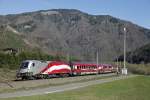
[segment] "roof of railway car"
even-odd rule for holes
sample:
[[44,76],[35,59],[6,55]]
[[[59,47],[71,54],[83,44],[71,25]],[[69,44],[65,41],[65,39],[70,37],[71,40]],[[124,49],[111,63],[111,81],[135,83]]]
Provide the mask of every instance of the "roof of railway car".
[[55,64],[54,65],[67,64],[66,62],[62,61],[52,61],[48,64],[53,64],[51,65]]
[[[97,66],[97,64],[95,63],[83,62],[73,62],[73,65],[82,66]],[[99,65],[100,65],[100,64],[99,63]]]
[[[96,63],[86,62],[73,62],[73,65],[84,66],[97,66],[97,64]],[[113,66],[110,64],[98,64],[98,66]]]

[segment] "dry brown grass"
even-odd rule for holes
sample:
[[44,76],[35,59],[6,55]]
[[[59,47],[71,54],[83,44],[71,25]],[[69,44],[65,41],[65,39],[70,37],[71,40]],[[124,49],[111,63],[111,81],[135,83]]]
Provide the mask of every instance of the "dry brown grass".
[[150,75],[150,64],[127,64],[127,66],[130,72],[131,71],[132,73],[139,74]]
[[3,82],[10,81],[15,79],[16,71],[17,70],[13,70],[2,68],[0,68],[0,82]]

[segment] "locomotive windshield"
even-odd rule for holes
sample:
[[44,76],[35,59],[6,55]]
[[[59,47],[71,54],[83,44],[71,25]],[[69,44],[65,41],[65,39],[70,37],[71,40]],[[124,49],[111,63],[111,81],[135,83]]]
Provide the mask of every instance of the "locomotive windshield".
[[24,62],[22,63],[20,68],[28,68],[29,62]]

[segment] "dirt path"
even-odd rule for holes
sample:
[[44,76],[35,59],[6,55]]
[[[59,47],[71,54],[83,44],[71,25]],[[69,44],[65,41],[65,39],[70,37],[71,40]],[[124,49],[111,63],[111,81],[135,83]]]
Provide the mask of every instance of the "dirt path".
[[91,85],[99,84],[113,81],[117,80],[124,79],[132,77],[134,77],[137,75],[130,75],[126,76],[122,76],[109,78],[103,79],[94,80],[85,82],[74,83],[68,84],[57,86],[51,86],[46,88],[42,88],[31,90],[24,90],[11,93],[6,93],[0,94],[0,98],[4,98],[19,97],[26,96],[39,95],[51,93],[60,92],[68,90],[77,89],[83,87],[85,87]]

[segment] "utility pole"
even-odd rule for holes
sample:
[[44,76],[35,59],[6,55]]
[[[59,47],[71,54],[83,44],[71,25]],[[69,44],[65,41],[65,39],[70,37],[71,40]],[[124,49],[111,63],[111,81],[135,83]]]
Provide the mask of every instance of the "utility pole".
[[118,60],[118,55],[117,58],[117,69],[119,67]]
[[126,60],[126,28],[124,26],[124,66],[122,70],[122,74],[127,75]]
[[124,26],[124,68],[126,68],[126,28]]
[[97,66],[97,68],[99,63],[98,62],[99,59],[98,56],[98,50],[96,54],[96,60]]

